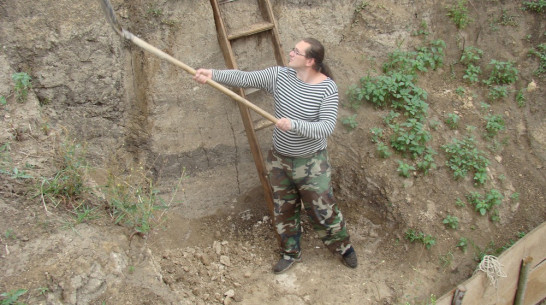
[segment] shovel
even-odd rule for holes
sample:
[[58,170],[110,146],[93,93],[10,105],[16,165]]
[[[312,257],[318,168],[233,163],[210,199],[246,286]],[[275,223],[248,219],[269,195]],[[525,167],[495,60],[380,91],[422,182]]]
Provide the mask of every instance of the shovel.
[[[113,28],[116,33],[122,37],[132,42],[138,46],[151,53],[183,69],[192,75],[196,75],[196,70],[155,47],[149,44],[123,28],[117,19],[111,4],[109,0],[99,0],[106,16],[108,22]],[[210,79],[206,82],[211,86],[231,97],[231,98],[253,110],[266,119],[276,124],[278,120],[273,116],[267,112],[229,89]]]

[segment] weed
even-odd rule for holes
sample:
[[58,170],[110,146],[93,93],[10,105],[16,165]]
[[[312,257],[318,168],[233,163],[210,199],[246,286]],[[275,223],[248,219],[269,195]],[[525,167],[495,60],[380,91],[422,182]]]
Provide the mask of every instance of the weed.
[[351,130],[355,129],[358,125],[357,121],[356,123],[356,118],[357,114],[355,114],[344,118],[341,120],[343,125],[349,130]]
[[509,14],[507,9],[502,9],[501,11],[501,15],[498,20],[498,24],[499,23],[504,26],[511,26],[516,27],[519,25],[515,18],[518,16],[510,15]]
[[525,11],[526,10],[530,10],[537,13],[544,13],[546,10],[546,1],[544,0],[538,0],[536,1],[524,1],[523,3]]
[[461,97],[463,97],[466,91],[463,87],[458,87],[455,91],[455,93]]
[[464,73],[463,78],[464,79],[471,83],[475,83],[479,81],[479,76],[481,73],[481,68],[470,63],[465,71],[465,75]]
[[429,127],[434,130],[438,130],[439,127],[441,122],[437,120],[430,120],[429,123]]
[[446,268],[450,266],[451,265],[454,258],[454,256],[452,252],[450,251],[444,255],[440,255],[439,258],[440,264],[442,268]]
[[397,161],[399,165],[397,170],[400,176],[402,176],[408,178],[411,174],[410,170],[411,171],[415,171],[416,169],[415,167],[408,164],[399,160]]
[[459,241],[456,246],[457,248],[462,249],[460,250],[464,252],[462,253],[466,253],[467,248],[468,244],[468,239],[464,237],[461,237],[459,240]]
[[411,35],[414,36],[418,36],[422,35],[426,37],[431,33],[428,30],[428,25],[425,20],[421,21],[420,25],[418,30],[412,32]]
[[480,105],[480,107],[482,111],[482,113],[485,113],[489,111],[491,107],[491,105],[487,103],[483,102],[481,102]]
[[458,229],[459,225],[459,221],[458,217],[450,215],[447,215],[445,219],[443,221],[444,226],[445,226],[448,228],[454,229]]
[[525,90],[521,89],[517,91],[515,98],[516,101],[518,106],[520,107],[524,107],[526,104],[526,99],[523,91]]
[[431,169],[435,169],[436,165],[434,159],[434,155],[436,155],[437,154],[435,150],[427,146],[425,154],[423,155],[423,159],[417,163],[417,168],[421,171],[426,175],[429,171]]
[[4,299],[0,301],[0,305],[8,305],[23,304],[19,302],[18,301],[19,297],[20,297],[29,291],[26,289],[17,289],[19,290],[14,290],[7,292],[1,293],[0,296]]
[[475,141],[473,137],[467,137],[462,140],[454,139],[451,144],[444,144],[442,147],[448,156],[448,160],[446,161],[446,165],[453,170],[455,179],[464,178],[469,171],[473,171],[475,184],[479,185],[483,185],[487,178],[486,169],[489,164],[488,159],[484,157],[484,153],[476,148]]
[[483,55],[483,51],[481,49],[471,46],[467,46],[469,47],[464,48],[460,60],[461,63],[467,66],[469,66],[472,64],[477,64],[481,59]]
[[6,98],[4,96],[0,96],[0,104],[1,106],[5,106],[7,103]]
[[466,205],[464,201],[459,198],[457,198],[455,204],[458,207],[465,207]]
[[45,295],[49,290],[49,288],[45,287],[40,287],[36,289],[38,291],[39,295]]
[[408,229],[405,233],[405,238],[411,242],[418,242],[423,243],[424,246],[428,249],[430,249],[436,242],[434,237],[430,235],[424,235],[426,234],[420,231],[418,232],[413,229]]
[[76,217],[75,221],[77,225],[78,224],[87,222],[89,220],[95,219],[99,217],[97,211],[95,207],[92,208],[82,203],[74,209],[74,213]]
[[155,6],[151,5],[148,6],[147,14],[148,14],[154,17],[161,17],[163,15],[163,11]]
[[10,170],[0,169],[0,174],[4,174],[8,175],[12,178],[15,179],[32,179],[33,177],[32,175],[28,174],[24,171],[21,171],[16,167]]
[[68,204],[72,204],[82,196],[86,189],[83,182],[83,178],[87,169],[87,163],[85,159],[86,152],[82,145],[74,142],[67,140],[58,147],[58,153],[60,157],[58,161],[58,170],[53,178],[43,178],[39,187],[39,194],[44,202],[46,198],[53,203],[55,207],[61,203]]
[[[160,225],[164,218],[166,212],[172,203],[172,199],[168,202],[159,196],[159,191],[155,188],[152,180],[145,173],[144,167],[141,166],[135,169],[131,169],[130,173],[124,177],[110,173],[108,181],[104,188],[104,192],[115,223],[126,226],[133,229],[136,233],[143,234],[147,234],[156,227]],[[178,185],[173,191],[173,198],[178,189]]]
[[483,216],[489,211],[496,206],[502,204],[503,195],[499,191],[495,189],[491,189],[485,196],[477,192],[472,192],[466,195],[468,202],[474,205],[475,209],[479,214]]
[[517,192],[515,192],[511,194],[510,199],[514,201],[519,201],[519,196],[521,195]]
[[491,68],[490,77],[482,82],[488,85],[494,85],[492,84],[502,85],[514,83],[518,78],[518,71],[513,65],[515,64],[512,62],[508,62],[498,61],[494,59],[488,64]]
[[383,130],[382,128],[374,127],[373,129],[372,127],[370,131],[372,135],[372,142],[374,143],[378,143],[383,136]]
[[386,158],[390,157],[392,153],[391,152],[389,149],[388,145],[387,145],[382,142],[378,142],[377,144],[377,148],[376,149],[378,153],[381,158]]
[[8,239],[17,239],[17,237],[15,233],[14,233],[12,229],[7,229],[5,233],[4,234],[5,238]]
[[505,98],[508,94],[508,88],[505,86],[494,86],[490,88],[488,95],[488,99],[491,101],[493,101]]
[[458,0],[457,3],[448,8],[448,12],[447,16],[451,18],[451,19],[455,24],[458,29],[462,29],[466,27],[471,21],[471,19],[468,15],[467,0]]
[[537,76],[546,73],[546,43],[542,43],[535,48],[530,50],[528,54],[533,55],[539,58],[539,66],[537,70],[533,73]]
[[448,113],[446,120],[445,118],[445,123],[449,128],[453,130],[458,128],[460,119],[459,115],[458,115],[454,113],[450,113],[449,115]]
[[486,127],[487,135],[490,139],[491,138],[497,135],[499,131],[501,131],[505,129],[505,122],[502,115],[489,115],[485,117],[486,121]]
[[21,103],[25,101],[28,95],[28,91],[32,88],[31,81],[31,77],[25,72],[20,72],[18,73],[14,73],[12,76],[13,81],[14,79],[15,84],[15,88],[16,100]]

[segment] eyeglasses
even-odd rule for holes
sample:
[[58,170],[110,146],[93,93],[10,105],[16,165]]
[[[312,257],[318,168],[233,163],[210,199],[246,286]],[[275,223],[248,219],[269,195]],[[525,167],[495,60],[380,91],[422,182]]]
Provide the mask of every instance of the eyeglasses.
[[291,51],[294,52],[295,55],[304,56],[304,57],[307,55],[300,53],[300,51],[296,48],[292,48]]

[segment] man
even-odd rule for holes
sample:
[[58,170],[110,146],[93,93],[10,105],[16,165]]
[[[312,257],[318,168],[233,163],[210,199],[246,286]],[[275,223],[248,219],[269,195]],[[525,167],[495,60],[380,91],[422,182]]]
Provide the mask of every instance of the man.
[[335,200],[331,184],[331,172],[327,149],[327,138],[335,129],[338,105],[338,90],[328,67],[324,62],[324,47],[317,39],[306,38],[296,44],[289,54],[290,58],[288,67],[271,67],[260,71],[248,72],[233,70],[220,70],[198,69],[193,79],[204,84],[209,78],[226,85],[237,87],[250,87],[263,89],[274,95],[274,113],[278,121],[273,132],[273,148],[268,152],[269,181],[273,190],[274,208],[274,223],[281,240],[281,258],[273,268],[274,273],[281,273],[289,269],[293,264],[301,259],[301,250],[300,246],[301,230],[300,212],[303,204],[306,213],[310,218],[313,227],[324,243],[332,252],[340,254],[345,265],[352,268],[357,268],[357,256],[351,244],[344,219]]

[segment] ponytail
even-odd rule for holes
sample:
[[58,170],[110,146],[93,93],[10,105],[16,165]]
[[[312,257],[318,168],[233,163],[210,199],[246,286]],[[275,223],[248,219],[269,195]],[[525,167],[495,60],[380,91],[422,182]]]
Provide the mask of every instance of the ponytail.
[[323,62],[325,54],[325,50],[323,45],[316,39],[312,38],[306,38],[302,40],[311,45],[305,52],[307,58],[312,58],[316,61],[312,68],[317,71],[325,75],[333,80],[333,75],[330,69],[327,64]]

